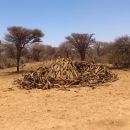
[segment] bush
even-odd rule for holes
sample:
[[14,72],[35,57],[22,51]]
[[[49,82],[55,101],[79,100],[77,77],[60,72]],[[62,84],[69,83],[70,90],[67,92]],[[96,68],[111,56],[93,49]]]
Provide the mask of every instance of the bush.
[[1,69],[6,68],[8,68],[16,66],[16,63],[14,59],[8,58],[4,56],[1,55],[0,58],[0,67]]
[[129,67],[130,65],[130,37],[126,36],[124,37],[122,37],[118,38],[112,46],[111,49],[110,59],[110,63],[112,63],[114,67],[121,68]]
[[44,49],[45,51],[44,46],[44,45],[37,43],[38,44],[34,44],[31,49],[31,56],[34,61],[40,61],[42,58],[44,54]]
[[11,44],[6,44],[4,45],[5,49],[5,53],[8,58],[10,58],[15,59],[16,57],[16,49],[15,45]]

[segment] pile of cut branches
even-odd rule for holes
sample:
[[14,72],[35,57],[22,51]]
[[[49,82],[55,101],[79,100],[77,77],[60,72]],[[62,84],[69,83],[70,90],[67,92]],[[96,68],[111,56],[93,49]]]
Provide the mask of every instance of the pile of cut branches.
[[51,65],[39,68],[35,71],[24,74],[22,79],[18,79],[17,82],[19,87],[27,89],[39,88],[37,89],[42,89],[59,88],[64,86],[65,87],[84,86],[93,86],[101,84],[108,82],[111,82],[117,80],[117,76],[109,70],[106,66],[93,64],[89,64],[85,62],[74,62],[72,61],[73,60],[61,58],[63,59],[58,59],[55,61],[53,61]]

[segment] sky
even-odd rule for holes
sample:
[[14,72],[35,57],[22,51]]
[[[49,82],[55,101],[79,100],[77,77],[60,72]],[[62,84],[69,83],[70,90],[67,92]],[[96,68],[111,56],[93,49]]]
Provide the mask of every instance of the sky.
[[130,0],[0,0],[0,39],[4,39],[5,34],[7,33],[7,27],[14,26],[20,26],[32,29],[37,28],[41,30],[42,30],[45,35],[43,39],[43,44],[48,44],[53,46],[57,46],[63,42],[65,41],[65,37],[70,35],[72,33],[95,33],[94,37],[99,41],[112,41],[116,38],[123,35],[130,35]]

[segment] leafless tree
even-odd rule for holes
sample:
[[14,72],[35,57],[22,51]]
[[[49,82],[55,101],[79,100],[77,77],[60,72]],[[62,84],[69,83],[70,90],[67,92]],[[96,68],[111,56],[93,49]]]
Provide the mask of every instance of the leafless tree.
[[41,37],[45,36],[44,35],[40,30],[36,29],[29,29],[21,27],[15,26],[11,26],[13,27],[10,27],[6,30],[8,30],[8,34],[6,34],[5,39],[7,41],[13,44],[15,44],[16,48],[16,54],[17,68],[17,72],[19,72],[19,66],[21,54],[22,50],[26,45],[34,43],[39,42],[41,41]]
[[44,45],[38,43],[34,44],[31,48],[31,55],[33,59],[33,60],[38,61],[42,58],[44,54],[44,49],[45,51],[44,46]]
[[129,67],[130,65],[130,37],[128,36],[123,36],[118,38],[117,38],[114,43],[111,47],[111,55],[110,59],[111,57],[111,62],[114,66],[119,68],[122,67]]
[[55,47],[53,47],[49,45],[44,45],[46,58],[49,59],[55,58],[54,57],[54,56],[56,52],[56,51]]
[[58,51],[57,52],[60,57],[69,58],[71,57],[72,59],[72,55],[74,47],[70,44],[68,42],[64,42],[58,47]]
[[10,44],[6,43],[5,46],[5,53],[8,58],[16,59],[16,48],[14,44]]
[[72,33],[70,36],[66,37],[67,41],[72,44],[79,53],[80,55],[81,60],[85,60],[85,57],[86,51],[90,45],[90,44],[94,42],[93,34],[86,34]]

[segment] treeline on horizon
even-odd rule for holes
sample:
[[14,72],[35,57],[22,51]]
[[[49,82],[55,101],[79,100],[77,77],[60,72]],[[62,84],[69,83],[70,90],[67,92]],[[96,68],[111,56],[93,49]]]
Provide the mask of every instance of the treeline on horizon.
[[44,36],[45,35],[41,30],[37,29],[29,29],[22,27],[17,26],[13,26],[8,28],[7,27],[7,32],[4,38],[4,41],[0,41],[0,68],[17,67],[17,72],[19,72],[19,66],[22,64],[29,62],[38,61],[42,61],[60,58],[70,58],[73,60],[80,60],[95,63],[111,64],[115,67],[120,68],[129,67],[130,65],[130,36],[127,35],[119,37],[113,42],[106,42],[98,41],[94,38],[94,34],[84,33],[85,34],[79,33],[73,33],[67,36],[63,42],[58,47],[54,47],[50,45],[44,45],[41,40]]

